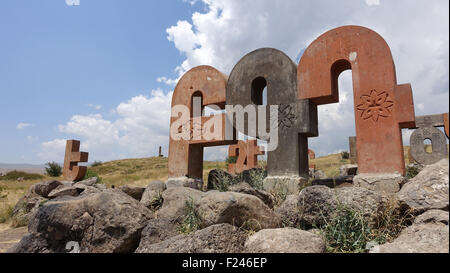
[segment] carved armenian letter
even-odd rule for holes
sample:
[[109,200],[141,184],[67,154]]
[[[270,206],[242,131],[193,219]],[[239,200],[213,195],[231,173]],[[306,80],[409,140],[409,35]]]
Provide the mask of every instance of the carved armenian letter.
[[87,166],[78,166],[78,162],[88,162],[88,152],[80,152],[80,141],[76,140],[67,140],[66,145],[65,156],[63,170],[63,176],[65,180],[72,181],[79,181],[83,179],[85,175],[87,170]]
[[344,26],[329,31],[323,34],[310,44],[303,54],[298,66],[298,98],[303,99],[309,99],[318,105],[339,102],[338,83],[338,77],[344,70],[352,69],[354,106],[357,141],[357,151],[358,169],[360,173],[392,173],[396,172],[405,175],[405,163],[403,151],[401,128],[415,128],[414,107],[411,86],[407,84],[401,85],[397,84],[395,68],[390,49],[384,39],[374,31],[360,26]]

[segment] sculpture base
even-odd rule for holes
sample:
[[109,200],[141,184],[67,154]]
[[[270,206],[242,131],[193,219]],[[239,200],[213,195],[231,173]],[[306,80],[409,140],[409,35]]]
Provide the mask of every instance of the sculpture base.
[[288,194],[298,194],[302,188],[306,185],[308,181],[305,177],[297,176],[269,176],[264,179],[263,183],[263,187],[265,191],[270,192],[280,192]]
[[384,194],[391,195],[397,193],[401,187],[406,181],[405,177],[404,177],[398,173],[365,173],[356,175],[353,179],[353,185],[356,187],[361,187],[378,192]]
[[167,182],[166,181],[166,186],[167,188],[176,187],[186,187],[198,190],[204,190],[204,185],[202,180],[200,179],[196,179],[185,177],[177,177],[175,178],[169,178]]

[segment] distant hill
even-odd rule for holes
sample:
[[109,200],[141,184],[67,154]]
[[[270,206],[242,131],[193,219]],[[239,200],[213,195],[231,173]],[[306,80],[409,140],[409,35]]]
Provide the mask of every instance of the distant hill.
[[14,164],[0,163],[0,173],[4,173],[15,170],[20,171],[31,173],[35,173],[44,174],[45,172],[45,165],[22,164]]

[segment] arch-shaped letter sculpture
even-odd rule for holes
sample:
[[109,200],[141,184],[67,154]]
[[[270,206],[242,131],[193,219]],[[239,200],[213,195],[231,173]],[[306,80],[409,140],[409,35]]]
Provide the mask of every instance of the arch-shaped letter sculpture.
[[[202,178],[203,162],[203,148],[207,146],[212,146],[236,144],[236,141],[229,140],[227,142],[224,137],[225,135],[225,117],[223,117],[221,127],[222,128],[221,139],[216,139],[208,140],[204,138],[202,126],[212,117],[197,117],[197,119],[192,116],[192,97],[196,94],[201,94],[202,98],[202,108],[207,105],[217,105],[219,108],[224,109],[225,103],[225,94],[227,78],[226,76],[211,66],[198,66],[185,73],[179,81],[174,91],[172,98],[172,112],[175,106],[186,106],[191,112],[189,119],[190,134],[192,138],[175,140],[170,135],[168,164],[169,174],[169,178],[187,177],[196,178]],[[171,114],[171,128],[180,117]]]
[[[227,84],[226,97],[227,105],[247,107],[245,106],[263,104],[260,95],[263,88],[267,86],[266,124],[266,131],[270,124],[269,116],[270,111],[267,107],[274,105],[278,106],[278,146],[272,151],[268,151],[268,161],[267,168],[269,176],[307,176],[309,171],[308,164],[308,137],[317,136],[317,107],[308,100],[298,100],[296,96],[297,85],[296,80],[296,66],[290,58],[281,51],[270,48],[261,48],[246,55],[236,64],[231,73]],[[253,137],[258,137],[257,133],[249,130],[241,133],[247,134]],[[250,127],[251,125],[246,118],[245,124]]]
[[358,26],[344,26],[326,32],[310,44],[303,54],[298,66],[298,98],[303,99],[309,99],[318,104],[334,103],[339,101],[338,88],[338,76],[345,70],[352,69],[357,143],[357,150],[358,168],[360,173],[389,173],[398,172],[405,175],[405,165],[402,142],[401,128],[414,128],[415,124],[414,108],[411,88],[409,84],[397,85],[395,67],[389,47],[383,38],[372,30]]
[[230,145],[228,153],[229,157],[236,157],[236,163],[228,163],[228,173],[240,173],[246,170],[252,169],[258,167],[258,163],[257,156],[260,155],[264,155],[264,148],[257,145],[257,140],[248,140],[246,141],[238,141],[238,143],[234,145]]
[[78,166],[78,162],[88,162],[88,152],[80,152],[80,140],[67,140],[66,145],[65,156],[63,170],[63,176],[65,180],[72,181],[79,181],[84,178],[87,171],[87,166]]

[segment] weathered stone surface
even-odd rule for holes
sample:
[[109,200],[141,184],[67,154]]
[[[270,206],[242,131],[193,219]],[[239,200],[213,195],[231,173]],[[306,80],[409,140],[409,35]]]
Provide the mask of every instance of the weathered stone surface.
[[353,92],[357,142],[356,140],[359,173],[392,173],[397,172],[404,176],[405,170],[401,128],[413,128],[415,124],[413,97],[410,84],[398,85],[397,83],[395,67],[390,49],[385,40],[377,33],[367,28],[359,26],[343,26],[331,30],[321,35],[307,47],[299,62],[297,70],[297,92],[299,99],[308,99],[318,105],[340,102],[337,81],[339,76],[344,70],[352,69],[353,79],[358,79],[358,84],[353,85]]
[[32,216],[37,210],[41,204],[45,203],[49,199],[47,199],[32,192],[29,192],[18,201],[15,206],[13,210],[12,217],[12,226],[15,227],[25,226],[28,225],[29,220]]
[[358,165],[356,164],[346,164],[344,165],[343,165],[339,168],[340,176],[344,176],[357,175],[358,167]]
[[392,242],[377,246],[370,250],[371,253],[449,253],[449,229],[448,225],[449,213],[447,212],[436,210],[431,210],[416,218],[416,219],[413,225],[406,228],[400,233],[399,237]]
[[82,184],[88,186],[93,186],[98,183],[99,178],[97,177],[91,177],[91,178],[84,180],[74,183],[75,184]]
[[265,191],[269,192],[280,191],[286,192],[289,194],[298,194],[300,190],[308,181],[306,178],[297,176],[269,176],[264,179],[263,183],[263,187]]
[[268,228],[273,228],[280,227],[281,222],[279,217],[257,197],[251,195],[233,192],[229,192],[209,191],[199,200],[198,207],[199,212],[202,218],[203,226],[208,226],[221,223],[228,223],[240,227],[245,227],[254,230],[258,230]]
[[245,182],[240,182],[240,183],[233,185],[229,188],[229,192],[230,191],[247,194],[255,196],[262,200],[269,208],[273,208],[273,197],[268,193],[262,190],[259,190],[252,187],[247,183]]
[[245,244],[245,251],[251,253],[322,253],[325,249],[325,243],[321,237],[310,232],[288,227],[289,228],[269,229],[264,229],[254,234],[248,238]]
[[403,205],[420,212],[432,209],[441,209],[448,210],[449,206],[449,163],[448,159],[442,159],[442,160],[432,165],[427,166],[415,177],[405,184],[397,195],[397,198]]
[[77,196],[83,191],[82,189],[70,186],[66,186],[62,185],[51,191],[48,196],[49,199],[53,199],[62,196]]
[[275,213],[277,213],[280,217],[282,224],[283,227],[298,227],[299,223],[299,219],[300,213],[298,206],[298,202],[299,200],[298,195],[292,194],[287,196],[285,200],[280,206],[275,209]]
[[158,217],[161,218],[168,219],[172,221],[180,221],[183,219],[186,203],[188,201],[192,200],[196,205],[205,194],[205,193],[198,190],[193,189],[185,187],[173,187],[169,188],[162,193],[163,203],[162,207],[158,212]]
[[14,248],[12,252],[66,252],[65,247],[67,243],[73,241],[79,243],[81,252],[99,252],[103,253],[122,252],[133,252],[138,247],[141,232],[147,222],[154,215],[137,201],[119,190],[107,190],[102,192],[83,196],[58,198],[42,205],[30,221],[29,228],[30,235],[25,238]]
[[203,188],[203,183],[201,179],[197,179],[185,177],[182,177],[178,178],[171,178],[166,182],[166,186],[167,188],[178,187],[186,187],[198,190],[202,190]]
[[356,136],[353,136],[349,137],[349,155],[350,163],[353,164],[357,164],[358,160],[357,159],[357,151]]
[[[324,219],[332,218],[338,204],[342,204],[354,209],[362,212],[364,216],[373,224],[379,211],[383,208],[387,201],[387,199],[382,195],[376,192],[364,188],[354,187],[346,187],[331,189],[325,186],[313,186],[305,188],[301,191],[298,197],[298,208],[296,208],[301,224],[305,226],[319,226],[324,223]],[[291,214],[296,214],[294,210]]]
[[328,178],[326,174],[323,171],[319,170],[315,170],[313,176],[314,179],[324,179]]
[[406,180],[403,176],[398,173],[388,173],[384,174],[380,173],[364,173],[356,175],[353,179],[353,185],[356,187],[360,187],[375,191],[384,194],[391,195],[397,193]]
[[128,195],[139,201],[140,201],[146,188],[140,187],[125,186],[127,185],[119,187],[119,189]]
[[162,242],[154,244],[147,244],[141,240],[141,244],[136,251],[138,253],[241,253],[244,248],[244,244],[247,237],[246,233],[238,228],[228,224],[218,224],[206,228],[189,235],[179,235],[168,239]]
[[314,179],[311,183],[312,186],[322,185],[330,188],[334,188],[352,186],[354,176],[339,176],[337,177],[321,179]]
[[167,187],[165,183],[161,181],[151,181],[144,190],[142,196],[141,194],[140,202],[147,207],[149,207],[152,205],[153,201],[158,199],[161,194],[165,191]]
[[31,186],[30,191],[38,195],[43,197],[48,198],[48,194],[53,190],[62,185],[62,183],[58,181],[53,180],[51,181],[47,181],[38,183]]
[[80,152],[80,140],[67,140],[66,145],[64,162],[63,171],[63,176],[66,180],[71,181],[79,181],[84,178],[87,171],[87,166],[78,166],[78,162],[88,162],[88,152]]
[[150,245],[158,243],[166,240],[172,237],[179,235],[177,228],[177,224],[167,219],[156,218],[148,221],[146,227],[142,230],[140,242],[137,252],[139,252],[144,249],[148,248]]
[[449,224],[449,213],[448,211],[438,210],[430,210],[416,217],[415,221],[414,219],[414,224],[420,224],[435,223],[439,223],[447,225]]

